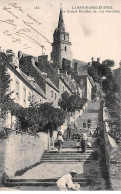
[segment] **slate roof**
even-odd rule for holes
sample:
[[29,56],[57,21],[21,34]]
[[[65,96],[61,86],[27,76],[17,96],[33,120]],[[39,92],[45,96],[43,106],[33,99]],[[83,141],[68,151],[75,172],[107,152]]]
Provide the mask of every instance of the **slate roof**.
[[25,74],[19,69],[19,70],[15,68],[12,64],[10,64],[6,55],[4,54],[6,53],[0,53],[1,57],[6,61],[7,65],[7,67],[11,69],[19,78],[20,80],[21,78],[23,82],[24,81],[28,86],[29,87],[35,91],[43,97],[46,98],[45,94],[39,86],[39,85],[35,83],[35,85],[30,82],[29,77]]
[[47,83],[53,88],[58,91],[60,90],[56,87],[56,86],[50,79],[49,77],[45,77],[40,69],[36,66],[37,62],[35,62],[35,66],[31,61],[32,56],[27,56],[23,58],[20,61],[20,67],[23,72],[27,75],[31,74],[29,75],[33,77],[34,77],[34,78],[36,82],[41,88],[45,93],[46,91],[46,83]]
[[44,61],[42,62],[35,62],[35,64],[41,72],[43,72],[47,73],[48,77],[54,85],[58,88],[59,88],[59,76],[56,71],[56,70],[52,68],[48,61]]
[[83,67],[88,65],[88,63],[75,59],[73,59],[73,64],[75,63],[79,63],[77,64],[81,67]]

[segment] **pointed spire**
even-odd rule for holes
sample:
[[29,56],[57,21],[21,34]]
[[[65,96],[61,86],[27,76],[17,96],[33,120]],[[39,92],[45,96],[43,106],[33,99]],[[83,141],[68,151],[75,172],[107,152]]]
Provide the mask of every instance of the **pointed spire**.
[[58,24],[58,28],[61,30],[65,31],[65,27],[63,18],[62,9],[63,8],[60,8],[60,12]]

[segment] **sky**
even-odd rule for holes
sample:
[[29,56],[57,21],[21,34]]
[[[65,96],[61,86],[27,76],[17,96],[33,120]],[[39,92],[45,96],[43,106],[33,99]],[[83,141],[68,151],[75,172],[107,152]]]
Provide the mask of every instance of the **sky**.
[[16,0],[12,1],[8,0],[3,0],[5,1],[1,1],[0,5],[0,35],[1,39],[0,41],[0,45],[4,50],[8,49],[12,49],[16,54],[19,50],[25,53],[35,56],[38,56],[42,54],[42,46],[44,46],[43,52],[48,55],[50,61],[50,54],[52,49],[51,44],[53,41],[53,31],[57,28],[59,16],[60,6],[62,6],[65,26],[66,31],[70,33],[71,49],[73,54],[73,58],[86,62],[90,62],[92,55],[96,61],[99,56],[101,61],[108,59],[115,60],[115,68],[117,68],[121,59],[121,29],[120,25],[121,17],[121,0],[55,0],[20,0],[22,1]]

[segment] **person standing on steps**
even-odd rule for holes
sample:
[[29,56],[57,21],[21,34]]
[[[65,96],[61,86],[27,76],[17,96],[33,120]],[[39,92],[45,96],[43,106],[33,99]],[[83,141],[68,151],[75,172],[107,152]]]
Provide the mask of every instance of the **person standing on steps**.
[[61,147],[63,142],[62,132],[60,130],[57,135],[58,145],[58,151],[60,152]]
[[57,139],[59,135],[62,135],[62,132],[59,130],[57,134]]
[[67,139],[68,141],[71,137],[71,130],[69,126],[67,128]]
[[81,142],[82,153],[84,153],[86,148],[85,137],[84,139],[83,135],[82,133]]
[[83,124],[83,128],[86,128],[86,122],[84,120]]
[[80,138],[78,138],[76,145],[76,147],[79,153],[80,146],[81,148],[80,142]]
[[62,191],[75,190],[79,190],[80,186],[79,184],[75,183],[72,182],[72,178],[78,173],[74,170],[71,171],[71,172],[61,177],[57,182],[57,187],[60,188],[58,189]]

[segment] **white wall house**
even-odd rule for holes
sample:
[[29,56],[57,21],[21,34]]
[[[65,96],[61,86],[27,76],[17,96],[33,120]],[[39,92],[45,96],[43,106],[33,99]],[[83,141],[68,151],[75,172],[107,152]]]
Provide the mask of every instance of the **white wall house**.
[[[1,53],[0,54],[2,58],[3,64],[7,64],[7,70],[11,80],[9,88],[9,92],[12,92],[10,97],[14,100],[15,103],[17,103],[23,107],[29,107],[30,103],[30,99],[32,99],[37,102],[42,103],[46,102],[46,97],[44,93],[34,80],[26,75],[20,70],[18,66],[17,66],[11,62],[9,62],[9,60],[7,56],[5,54]],[[15,125],[16,120],[15,116],[12,116],[10,112],[8,112],[8,113],[6,116],[6,127],[10,127],[14,128],[14,123]]]

